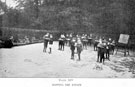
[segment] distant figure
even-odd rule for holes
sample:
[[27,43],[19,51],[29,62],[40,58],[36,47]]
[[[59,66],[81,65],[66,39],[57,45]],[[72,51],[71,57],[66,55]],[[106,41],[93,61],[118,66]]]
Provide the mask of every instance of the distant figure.
[[115,40],[112,41],[112,47],[113,45],[112,50],[114,54],[115,45],[115,43],[116,45]]
[[61,50],[62,48],[62,38],[60,36],[59,41],[59,46],[58,50]]
[[46,51],[48,45],[49,39],[49,33],[47,33],[47,34],[43,36],[44,41],[44,45],[43,52],[47,52]]
[[88,43],[90,47],[92,43],[92,35],[91,33],[88,37]]
[[69,36],[69,47],[71,43],[71,39],[73,38],[72,32]]
[[13,41],[14,39],[12,35],[8,40],[4,41],[4,47],[7,48],[12,48],[13,46]]
[[110,52],[111,46],[109,42],[105,44],[105,53],[106,59],[110,60]]
[[64,52],[65,40],[65,35],[64,34],[61,36],[62,40],[62,49]]
[[68,45],[69,39],[69,35],[67,33],[66,36],[65,45]]
[[115,44],[116,44],[114,39],[111,43],[110,41],[110,51],[112,55],[114,54]]
[[53,35],[51,34],[50,33],[49,45],[50,52],[49,52],[51,55],[52,51],[53,39]]
[[26,35],[25,37],[25,42],[26,44],[30,43],[29,39]]
[[71,59],[74,59],[74,55],[75,47],[75,43],[76,41],[74,37],[71,41],[70,47],[71,51]]
[[99,40],[94,40],[94,51],[97,51],[97,45],[99,44]]
[[81,53],[83,49],[83,45],[80,38],[78,38],[77,41],[77,47],[76,45],[77,49],[78,59],[80,62],[81,58]]
[[65,36],[66,35],[62,34],[59,39],[59,50],[63,50],[64,52],[65,40]]
[[97,62],[101,61],[100,62],[100,63],[104,63],[105,57],[104,58],[105,50],[105,45],[101,42],[103,41],[99,41],[99,44],[97,45],[98,49],[97,53],[98,55]]
[[82,38],[83,48],[87,49],[87,45],[88,41],[87,39],[87,35],[86,35],[82,36]]
[[35,37],[32,37],[31,42],[34,43],[36,39]]

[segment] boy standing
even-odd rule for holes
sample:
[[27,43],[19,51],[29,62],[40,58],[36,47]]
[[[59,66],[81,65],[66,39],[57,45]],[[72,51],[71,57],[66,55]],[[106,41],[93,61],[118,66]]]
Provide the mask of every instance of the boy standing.
[[74,57],[75,45],[76,40],[73,38],[71,41],[70,47],[71,51],[71,59],[74,59]]
[[50,50],[49,54],[51,54],[52,50],[53,40],[53,36],[54,35],[50,34],[49,44],[49,48]]
[[43,52],[47,52],[46,51],[48,45],[49,37],[49,33],[47,33],[47,34],[43,36],[44,41],[44,45]]
[[78,38],[77,43],[77,49],[78,59],[80,62],[81,58],[81,53],[83,49],[83,45],[80,38]]

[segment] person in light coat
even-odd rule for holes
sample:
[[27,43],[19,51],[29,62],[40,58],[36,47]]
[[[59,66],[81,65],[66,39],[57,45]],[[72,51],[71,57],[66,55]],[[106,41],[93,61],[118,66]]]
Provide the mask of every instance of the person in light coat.
[[76,46],[77,48],[78,60],[79,62],[81,59],[81,53],[83,50],[83,46],[82,42],[80,38],[79,39],[78,37]]

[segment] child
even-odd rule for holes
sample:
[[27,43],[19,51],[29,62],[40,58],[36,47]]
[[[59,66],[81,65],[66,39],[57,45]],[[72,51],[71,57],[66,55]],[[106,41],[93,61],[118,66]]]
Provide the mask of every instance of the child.
[[68,45],[68,40],[69,36],[70,35],[66,34],[65,45]]
[[71,59],[74,59],[74,57],[75,45],[76,40],[73,38],[71,41],[70,50],[71,48]]
[[51,33],[50,35],[49,43],[49,47],[50,51],[49,54],[51,54],[52,50],[53,41],[53,37]]
[[47,33],[47,34],[43,36],[44,41],[44,45],[43,52],[47,52],[46,51],[48,45],[49,37],[49,33]]
[[61,36],[62,41],[61,42],[61,50],[63,50],[64,52],[65,40],[65,35],[63,33]]
[[89,37],[88,35],[88,43],[90,47],[92,43],[92,35],[91,33]]
[[103,63],[104,65],[105,56],[104,58],[105,50],[105,46],[102,41],[99,41],[99,44],[97,45],[98,49],[97,53],[98,55],[97,61],[98,63],[100,59],[100,63]]
[[84,47],[87,51],[87,44],[88,42],[86,34],[82,40],[83,42],[83,49]]
[[80,61],[81,60],[81,56],[80,56],[83,49],[83,45],[80,38],[78,38],[77,43],[77,48],[78,60]]

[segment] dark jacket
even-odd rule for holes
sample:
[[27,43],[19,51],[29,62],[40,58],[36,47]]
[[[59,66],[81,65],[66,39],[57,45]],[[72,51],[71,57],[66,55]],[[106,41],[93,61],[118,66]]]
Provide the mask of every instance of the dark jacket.
[[70,49],[73,50],[75,50],[75,42],[72,41],[70,45]]

